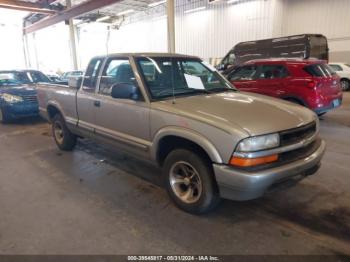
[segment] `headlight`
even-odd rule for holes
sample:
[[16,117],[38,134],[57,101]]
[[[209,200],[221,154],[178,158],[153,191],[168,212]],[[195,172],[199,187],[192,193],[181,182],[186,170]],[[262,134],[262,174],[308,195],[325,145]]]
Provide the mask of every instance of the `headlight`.
[[238,146],[237,149],[238,152],[251,152],[263,150],[278,147],[280,143],[279,135],[277,134],[269,134],[271,135],[266,135],[247,138],[241,141]]
[[19,96],[8,94],[3,94],[2,97],[4,100],[5,101],[9,103],[13,103],[22,102],[23,100],[23,98]]

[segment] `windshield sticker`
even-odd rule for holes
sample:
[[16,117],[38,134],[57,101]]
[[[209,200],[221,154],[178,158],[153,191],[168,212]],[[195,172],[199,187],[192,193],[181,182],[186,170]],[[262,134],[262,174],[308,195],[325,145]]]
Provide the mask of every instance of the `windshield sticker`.
[[200,77],[192,75],[186,74],[184,74],[187,84],[189,88],[197,89],[201,89],[204,90],[205,88],[202,81]]

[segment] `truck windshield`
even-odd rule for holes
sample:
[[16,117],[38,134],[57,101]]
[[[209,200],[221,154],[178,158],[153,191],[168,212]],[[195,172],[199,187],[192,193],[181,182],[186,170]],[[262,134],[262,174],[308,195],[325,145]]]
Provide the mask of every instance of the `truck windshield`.
[[209,65],[205,65],[202,61],[194,59],[182,58],[160,57],[139,57],[136,60],[144,80],[150,92],[153,99],[159,99],[173,96],[182,96],[209,93],[228,91],[235,90],[230,83],[223,78],[216,70]]
[[328,46],[326,37],[322,36],[310,36],[310,57],[328,61]]
[[35,83],[44,82],[46,83],[51,82],[49,78],[41,72],[37,71],[29,71],[31,72],[27,72],[27,77],[30,82]]

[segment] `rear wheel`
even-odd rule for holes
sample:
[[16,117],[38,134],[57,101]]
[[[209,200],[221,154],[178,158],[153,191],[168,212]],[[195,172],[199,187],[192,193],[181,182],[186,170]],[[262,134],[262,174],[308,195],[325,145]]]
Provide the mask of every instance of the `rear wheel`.
[[217,188],[212,169],[206,161],[198,154],[186,149],[177,149],[169,153],[169,154],[165,160],[163,170],[166,181],[166,187],[170,197],[178,207],[190,213],[199,214],[208,212],[216,207],[219,203],[220,199]]
[[69,151],[73,150],[75,146],[77,141],[77,137],[72,133],[69,131],[63,118],[60,114],[56,114],[53,119],[52,122],[52,131],[55,141],[57,145],[60,149],[65,151]]
[[8,123],[11,119],[10,118],[1,108],[0,111],[0,122],[4,124]]
[[346,79],[342,79],[340,82],[341,87],[343,91],[345,91],[349,90],[350,86],[350,81]]

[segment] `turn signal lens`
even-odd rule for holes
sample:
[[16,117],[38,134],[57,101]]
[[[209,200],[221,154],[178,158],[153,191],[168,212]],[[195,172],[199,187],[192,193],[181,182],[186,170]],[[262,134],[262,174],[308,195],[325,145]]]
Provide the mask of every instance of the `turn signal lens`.
[[274,162],[278,160],[278,155],[276,154],[277,155],[272,155],[264,157],[256,158],[243,158],[232,156],[231,161],[230,159],[230,164],[234,166],[243,167],[250,167],[269,163]]

